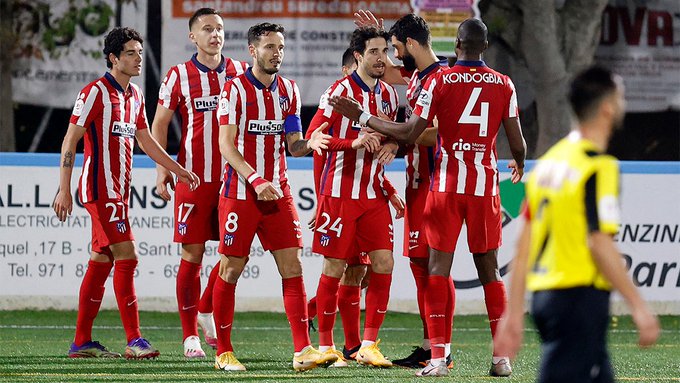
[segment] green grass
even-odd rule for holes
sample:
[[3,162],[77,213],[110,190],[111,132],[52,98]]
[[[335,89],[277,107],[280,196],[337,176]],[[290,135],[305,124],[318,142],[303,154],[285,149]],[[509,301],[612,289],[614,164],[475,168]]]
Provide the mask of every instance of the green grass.
[[[291,367],[292,343],[284,314],[274,313],[237,313],[233,339],[238,357],[249,370],[243,373],[230,373],[214,370],[212,366],[214,351],[207,349],[208,360],[186,360],[182,355],[178,314],[169,313],[140,312],[143,333],[162,353],[157,360],[145,361],[69,359],[66,354],[74,332],[76,313],[69,311],[0,311],[0,382],[111,382],[116,381],[149,382],[285,381],[358,383],[366,382],[415,381],[414,370],[398,368],[386,369],[373,369],[352,364],[346,369],[318,369],[304,373],[294,373]],[[629,317],[613,318],[609,343],[614,365],[619,381],[654,382],[680,382],[680,316],[667,316],[661,318],[664,331],[656,347],[648,350],[639,350],[635,344],[637,335]],[[498,381],[531,382],[535,380],[538,357],[538,340],[534,330],[526,332],[524,349],[513,365],[514,373],[510,379],[491,378],[487,376],[490,359],[490,338],[486,318],[481,316],[456,316],[455,321],[453,351],[455,366],[448,381],[463,382],[487,382]],[[419,317],[409,314],[389,313],[381,333],[381,347],[386,357],[394,359],[407,355],[422,336]],[[116,311],[102,311],[95,323],[94,337],[112,350],[123,352],[125,339]],[[338,343],[342,345],[342,331],[338,328],[335,333]],[[317,338],[313,333],[311,341],[316,342]]]

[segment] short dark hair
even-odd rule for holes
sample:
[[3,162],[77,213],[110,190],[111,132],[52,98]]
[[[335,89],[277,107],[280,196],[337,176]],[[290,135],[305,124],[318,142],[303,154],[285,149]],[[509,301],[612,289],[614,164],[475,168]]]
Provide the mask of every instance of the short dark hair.
[[266,34],[269,32],[277,32],[283,34],[285,31],[283,26],[279,24],[275,24],[267,22],[265,22],[254,25],[248,29],[248,45],[254,44],[261,36]]
[[190,31],[193,25],[196,21],[197,21],[199,17],[206,15],[215,15],[220,16],[219,12],[212,8],[201,8],[197,10],[196,10],[189,20],[189,29]]
[[351,36],[349,49],[353,52],[358,52],[363,55],[366,49],[366,42],[371,39],[376,38],[384,38],[387,43],[390,37],[386,31],[371,26],[369,27],[362,27],[355,29]]
[[356,64],[356,58],[354,57],[352,49],[348,48],[344,52],[342,56],[342,66],[346,66],[349,67],[354,64]]
[[105,38],[103,52],[109,69],[113,67],[113,63],[109,59],[109,54],[112,53],[119,58],[120,54],[123,50],[126,43],[132,40],[138,41],[141,44],[143,44],[143,40],[140,34],[134,29],[126,27],[116,27],[107,34]]
[[569,101],[574,112],[579,121],[583,121],[588,119],[593,116],[602,99],[616,91],[617,85],[615,81],[615,75],[609,70],[600,66],[592,66],[578,74],[571,83],[568,96]]
[[406,44],[407,38],[415,39],[420,44],[424,46],[429,46],[430,42],[430,30],[428,25],[422,17],[411,13],[403,16],[398,20],[395,23],[390,29],[389,34],[394,37],[399,41]]
[[457,36],[460,43],[461,50],[469,54],[481,54],[486,47],[487,42],[488,30],[485,24],[481,20],[470,18],[462,22],[459,27]]

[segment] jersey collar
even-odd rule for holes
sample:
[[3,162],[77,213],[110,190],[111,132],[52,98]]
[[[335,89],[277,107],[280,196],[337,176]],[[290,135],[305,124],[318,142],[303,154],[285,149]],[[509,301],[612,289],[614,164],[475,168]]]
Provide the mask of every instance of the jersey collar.
[[422,71],[418,73],[417,77],[421,80],[431,73],[434,70],[439,67],[448,67],[448,60],[445,58],[439,56],[437,57],[441,59],[440,60],[433,63],[426,68]]
[[104,76],[113,87],[122,93],[125,93],[125,91],[122,87],[116,80],[115,78],[110,72],[106,72]]
[[[194,53],[191,58],[191,60],[196,67],[203,72],[210,72],[212,69],[204,65],[198,61],[197,57],[197,53]],[[220,56],[222,57],[220,64],[213,70],[221,73],[224,69],[226,64],[224,56]]]
[[360,86],[361,89],[367,92],[371,92],[374,91],[375,94],[380,94],[380,81],[379,79],[376,83],[375,89],[373,91],[361,78],[355,70],[350,76],[355,83]]
[[459,60],[457,61],[456,61],[455,65],[467,66],[472,67],[482,67],[486,66],[485,62],[482,60]]
[[[262,90],[266,88],[268,88],[256,78],[252,72],[252,67],[248,67],[245,73],[246,77],[257,89]],[[269,87],[269,90],[273,92],[276,90],[278,82],[278,75],[275,75],[274,79],[272,83]]]

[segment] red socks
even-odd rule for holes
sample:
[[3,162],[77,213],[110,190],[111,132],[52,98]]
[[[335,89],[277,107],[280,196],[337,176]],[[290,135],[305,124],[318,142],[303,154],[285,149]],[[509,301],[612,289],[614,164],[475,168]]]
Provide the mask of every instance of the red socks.
[[453,322],[455,307],[455,288],[454,283],[452,277],[448,277],[448,290],[449,294],[447,303],[446,308],[446,314],[445,323],[446,327],[445,332],[445,343],[451,343],[452,334]]
[[217,278],[213,290],[213,311],[218,343],[216,356],[228,351],[233,351],[233,347],[231,341],[231,333],[234,316],[235,294],[236,284],[228,283],[221,278]]
[[376,341],[379,329],[383,322],[386,313],[389,300],[390,289],[392,278],[392,274],[379,274],[371,271],[369,286],[367,290],[366,299],[366,310],[363,340]]
[[310,320],[316,317],[317,313],[317,308],[316,303],[317,301],[316,296],[309,300],[308,305],[307,303],[308,316]]
[[429,339],[429,336],[427,326],[425,304],[425,294],[427,286],[428,276],[428,271],[427,267],[419,263],[411,262],[409,264],[414,278],[417,290],[417,299],[418,307],[422,322],[423,326],[423,339]]
[[112,262],[97,262],[90,260],[85,274],[80,286],[78,312],[74,342],[78,346],[92,340],[92,328],[94,320],[98,313],[105,290],[105,282],[113,266]]
[[282,283],[284,307],[290,325],[294,346],[295,352],[298,352],[311,344],[308,328],[307,299],[302,275],[292,278],[282,279]]
[[445,358],[445,352],[444,345],[446,343],[446,320],[447,306],[449,302],[449,278],[437,275],[429,275],[428,280],[428,286],[426,294],[426,308],[428,329],[430,337],[431,350],[433,359],[438,358]]
[[139,319],[137,299],[135,294],[134,279],[134,275],[135,269],[138,263],[137,259],[127,259],[123,260],[115,260],[114,266],[113,284],[121,319],[126,335],[128,343],[132,340],[141,336],[139,325]]
[[[495,281],[490,283],[483,285],[486,306],[488,315],[492,338],[495,339],[496,327],[505,309],[507,302],[506,293],[503,281]],[[496,354],[494,348],[494,356],[498,356]]]
[[198,307],[197,307],[200,295],[200,264],[192,263],[183,259],[181,259],[176,281],[176,294],[178,305],[180,319],[183,333],[183,339],[194,335],[198,335],[197,320]]
[[213,304],[212,302],[213,290],[215,282],[219,275],[220,261],[218,260],[216,264],[213,268],[209,276],[204,292],[199,301],[198,306],[198,313],[213,313]]
[[316,298],[317,298],[318,325],[319,335],[319,346],[333,346],[333,331],[338,303],[338,293],[340,278],[335,278],[322,274],[319,281]]
[[338,307],[341,317],[343,326],[345,341],[345,346],[347,349],[351,349],[361,344],[360,331],[360,306],[361,286],[352,286],[340,285],[338,292]]

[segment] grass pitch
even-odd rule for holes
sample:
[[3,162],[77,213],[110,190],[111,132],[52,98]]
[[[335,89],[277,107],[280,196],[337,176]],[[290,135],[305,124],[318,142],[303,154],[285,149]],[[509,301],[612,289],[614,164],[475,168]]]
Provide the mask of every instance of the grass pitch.
[[[288,381],[313,382],[364,382],[423,381],[414,377],[415,370],[399,368],[383,369],[368,368],[352,363],[345,369],[319,369],[297,374],[291,369],[292,342],[285,316],[279,313],[236,313],[233,340],[237,356],[249,371],[236,373],[229,373],[213,369],[214,351],[204,344],[208,358],[204,360],[188,360],[183,357],[178,314],[171,313],[140,312],[143,335],[162,352],[158,359],[141,361],[82,359],[68,359],[67,353],[74,331],[76,313],[71,311],[0,311],[0,382],[207,382],[240,381],[275,382]],[[637,334],[629,317],[612,317],[609,345],[618,380],[640,382],[680,382],[680,316],[661,317],[663,332],[656,347],[641,351],[636,345]],[[446,381],[465,382],[535,382],[539,351],[537,334],[531,329],[526,332],[523,350],[513,365],[513,374],[509,379],[487,377],[491,354],[490,336],[486,316],[456,316],[452,349],[455,365]],[[419,317],[411,314],[389,313],[380,334],[382,351],[391,360],[410,354],[411,347],[419,344],[422,336]],[[117,311],[102,311],[95,322],[94,337],[113,351],[124,352],[125,339]],[[342,329],[337,327],[335,332],[337,344],[342,345]],[[316,345],[317,337],[313,332],[312,340]]]

